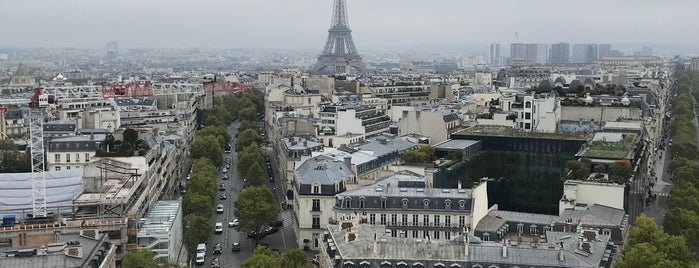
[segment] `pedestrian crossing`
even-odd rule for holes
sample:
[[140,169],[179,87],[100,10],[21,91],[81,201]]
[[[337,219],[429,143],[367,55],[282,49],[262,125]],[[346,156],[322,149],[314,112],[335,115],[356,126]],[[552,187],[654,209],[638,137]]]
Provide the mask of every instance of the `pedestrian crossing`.
[[284,210],[281,212],[280,219],[283,221],[284,225],[290,225],[295,223],[294,219],[293,210]]

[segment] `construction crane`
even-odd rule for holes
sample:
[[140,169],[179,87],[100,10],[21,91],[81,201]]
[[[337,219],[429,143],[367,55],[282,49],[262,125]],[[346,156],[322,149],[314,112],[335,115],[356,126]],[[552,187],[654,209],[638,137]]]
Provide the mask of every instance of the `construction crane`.
[[[55,95],[43,94],[43,89],[38,87],[30,99],[8,99],[0,100],[0,105],[28,105],[29,109],[28,120],[30,140],[29,138],[31,165],[32,199],[32,218],[38,218],[48,217],[47,216],[45,181],[44,141],[43,132],[43,123],[47,118],[51,118],[55,119],[55,110],[58,100]],[[6,112],[6,108],[1,110]]]

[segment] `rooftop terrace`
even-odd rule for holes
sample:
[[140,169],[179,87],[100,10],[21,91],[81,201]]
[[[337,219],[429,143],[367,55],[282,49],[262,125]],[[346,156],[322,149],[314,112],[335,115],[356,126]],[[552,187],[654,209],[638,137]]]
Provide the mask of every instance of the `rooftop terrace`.
[[628,158],[638,135],[635,133],[597,133],[592,141],[583,151],[580,155],[584,157],[593,158],[624,159]]
[[532,138],[546,139],[569,140],[585,140],[588,135],[587,133],[545,133],[524,131],[507,127],[499,126],[485,126],[480,125],[468,128],[455,133],[456,135],[479,136],[492,136],[509,137]]

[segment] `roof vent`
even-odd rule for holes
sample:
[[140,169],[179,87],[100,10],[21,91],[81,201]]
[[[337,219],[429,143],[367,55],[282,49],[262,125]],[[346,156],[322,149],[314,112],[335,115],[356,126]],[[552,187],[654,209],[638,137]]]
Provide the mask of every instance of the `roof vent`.
[[400,192],[407,192],[407,188],[400,188],[400,190],[399,188]]
[[383,192],[383,188],[381,187],[376,187],[375,190],[376,188],[376,192]]
[[419,192],[424,192],[425,189],[423,188],[417,188],[416,191]]
[[466,193],[466,189],[458,189],[458,193]]
[[442,189],[442,193],[450,193],[450,189]]

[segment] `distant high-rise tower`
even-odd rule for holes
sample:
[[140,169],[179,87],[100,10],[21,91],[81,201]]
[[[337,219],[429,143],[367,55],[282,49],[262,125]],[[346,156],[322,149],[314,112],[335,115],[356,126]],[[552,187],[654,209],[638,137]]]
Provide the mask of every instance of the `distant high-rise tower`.
[[647,46],[643,46],[641,49],[641,56],[653,56],[653,51],[652,47]]
[[581,63],[586,64],[593,63],[598,60],[598,56],[599,56],[597,44],[574,44],[572,50],[571,63]]
[[557,43],[559,44],[554,44],[551,46],[550,61],[553,64],[567,64],[569,63],[570,51],[570,45],[567,43]]
[[106,57],[111,60],[115,60],[118,56],[118,48],[119,46],[117,41],[113,41],[106,44],[107,52]]
[[501,66],[500,55],[500,44],[498,43],[491,43],[490,46],[490,66]]
[[606,57],[610,56],[611,50],[611,44],[599,44],[598,47],[598,57],[600,60],[604,57]]
[[312,70],[313,73],[322,74],[332,74],[350,72],[352,68],[359,72],[364,72],[365,68],[361,57],[357,51],[351,33],[349,26],[345,0],[335,0],[334,3],[331,25],[325,46],[316,63]]

